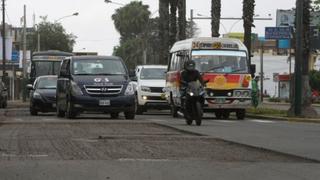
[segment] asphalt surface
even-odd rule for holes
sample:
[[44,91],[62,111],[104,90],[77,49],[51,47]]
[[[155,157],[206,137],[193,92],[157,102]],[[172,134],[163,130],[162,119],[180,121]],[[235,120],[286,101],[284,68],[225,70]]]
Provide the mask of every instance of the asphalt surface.
[[192,126],[186,126],[183,119],[173,119],[165,113],[156,113],[140,116],[132,121],[125,120],[122,115],[118,120],[110,119],[108,115],[86,115],[74,120],[69,120],[57,118],[53,115],[42,115],[34,117],[29,116],[27,109],[0,110],[0,179],[118,179],[318,179],[320,172],[319,144],[320,126],[315,124],[291,123],[261,120],[247,120],[243,121],[229,120],[213,120],[209,118],[205,119],[202,127]]

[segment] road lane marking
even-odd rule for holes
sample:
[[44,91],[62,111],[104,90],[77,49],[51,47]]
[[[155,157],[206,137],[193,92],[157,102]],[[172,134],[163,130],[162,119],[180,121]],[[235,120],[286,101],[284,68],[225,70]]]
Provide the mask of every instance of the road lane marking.
[[138,162],[136,161],[143,162],[167,162],[171,160],[167,159],[137,159],[125,158],[122,158],[118,159],[118,161],[123,162]]
[[275,123],[275,121],[265,120],[248,120],[252,122],[265,123]]

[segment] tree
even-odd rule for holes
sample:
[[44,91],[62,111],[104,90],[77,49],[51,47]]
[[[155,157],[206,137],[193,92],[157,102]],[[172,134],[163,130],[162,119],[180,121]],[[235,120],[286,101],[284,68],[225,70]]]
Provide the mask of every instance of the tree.
[[170,3],[170,25],[169,38],[169,42],[171,48],[172,46],[176,41],[177,39],[177,12],[178,0],[171,0]]
[[319,11],[320,11],[320,0],[314,0],[312,3],[314,10]]
[[41,51],[50,50],[58,50],[67,52],[71,52],[73,51],[73,47],[76,41],[75,42],[76,37],[72,34],[68,34],[64,28],[60,23],[54,23],[47,21],[47,17],[42,17],[42,21],[38,24],[38,27],[36,31],[30,36],[29,37],[29,44],[28,45],[30,50],[37,51],[38,33],[40,34],[40,49]]
[[151,14],[149,10],[148,11],[149,6],[147,5],[143,5],[142,2],[134,1],[125,6],[118,9],[116,11],[112,16],[116,30],[118,31],[123,39],[122,40],[130,39],[131,38],[135,38],[143,34],[147,29],[150,14]]
[[167,64],[169,57],[169,0],[159,0],[159,35],[160,39],[159,56],[159,60],[161,63],[162,64]]
[[211,8],[211,27],[212,37],[219,37],[220,35],[219,31],[220,27],[221,10],[221,0],[212,0],[211,3],[212,7]]
[[252,27],[254,27],[253,20],[254,13],[255,7],[255,0],[243,0],[243,17],[244,35],[244,44],[245,44],[247,48],[249,53],[248,52],[249,58],[249,62],[251,65],[251,41]]
[[183,40],[186,39],[186,30],[187,26],[186,15],[186,0],[178,0],[178,6],[179,16],[178,20],[179,28],[179,37],[178,35],[179,40]]

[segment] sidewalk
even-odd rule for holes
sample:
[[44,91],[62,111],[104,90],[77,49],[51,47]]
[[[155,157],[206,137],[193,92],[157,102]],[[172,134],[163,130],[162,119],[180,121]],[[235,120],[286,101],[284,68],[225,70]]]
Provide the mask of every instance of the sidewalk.
[[6,108],[11,109],[26,108],[30,107],[29,106],[29,100],[28,100],[25,102],[24,102],[21,100],[16,100],[14,101],[8,101],[8,107]]
[[[247,116],[251,118],[257,118],[273,120],[289,121],[294,122],[305,122],[316,123],[320,123],[320,105],[318,104],[313,104],[314,109],[318,112],[318,118],[302,118],[290,117],[286,117],[269,114],[256,114],[248,113],[248,115]],[[264,101],[263,103],[258,106],[258,108],[265,109],[270,109],[284,111],[288,111],[291,105],[288,103],[279,103]]]

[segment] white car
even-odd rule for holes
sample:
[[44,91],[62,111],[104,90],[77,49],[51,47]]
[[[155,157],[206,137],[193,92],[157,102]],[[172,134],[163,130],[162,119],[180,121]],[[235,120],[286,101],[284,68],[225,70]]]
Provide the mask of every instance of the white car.
[[151,108],[154,109],[169,109],[170,107],[168,103],[167,102],[164,92],[165,83],[166,83],[165,79],[167,68],[167,66],[155,65],[143,65],[141,66],[137,66],[136,71],[137,83],[136,92],[137,104],[136,108],[137,108],[136,114],[141,114]]

